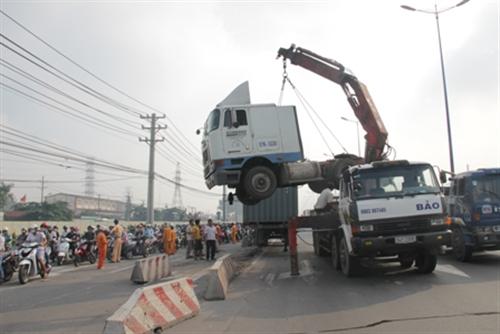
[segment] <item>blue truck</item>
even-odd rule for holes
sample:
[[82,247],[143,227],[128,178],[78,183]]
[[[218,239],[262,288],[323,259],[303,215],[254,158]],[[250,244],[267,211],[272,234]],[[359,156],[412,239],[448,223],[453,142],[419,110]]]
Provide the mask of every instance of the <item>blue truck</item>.
[[[447,211],[451,221],[452,236],[451,243],[455,257],[459,260],[465,262],[470,261],[474,252],[488,250],[500,250],[500,168],[483,168],[473,171],[469,171],[454,175],[449,179],[450,183],[449,194],[447,200]],[[442,172],[440,176],[442,182],[448,182],[446,173]]]

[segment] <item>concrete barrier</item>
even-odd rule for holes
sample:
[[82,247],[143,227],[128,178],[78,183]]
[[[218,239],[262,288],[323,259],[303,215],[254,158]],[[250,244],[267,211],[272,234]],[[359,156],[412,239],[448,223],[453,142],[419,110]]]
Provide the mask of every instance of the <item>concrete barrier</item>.
[[148,282],[152,282],[171,275],[171,269],[169,261],[169,257],[166,255],[159,255],[152,257],[148,258],[139,260],[136,261],[132,272],[131,279],[134,283],[143,284]]
[[134,334],[151,333],[159,329],[163,330],[189,318],[193,317],[199,313],[200,307],[199,302],[193,289],[193,282],[191,278],[183,278],[171,281],[137,289],[125,304],[124,304],[110,317],[106,321],[103,334]]
[[209,270],[209,280],[207,289],[203,297],[207,300],[222,300],[226,299],[229,283],[236,273],[236,266],[232,260],[230,255],[225,255],[216,261],[216,262]]

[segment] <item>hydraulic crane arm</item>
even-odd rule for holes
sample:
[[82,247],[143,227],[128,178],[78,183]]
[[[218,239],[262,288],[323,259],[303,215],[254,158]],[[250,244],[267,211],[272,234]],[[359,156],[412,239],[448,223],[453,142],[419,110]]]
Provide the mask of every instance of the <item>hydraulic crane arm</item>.
[[293,44],[289,49],[280,48],[278,52],[278,57],[283,57],[284,60],[289,59],[292,64],[300,66],[308,70],[340,85],[344,91],[351,106],[357,118],[366,132],[365,138],[366,142],[364,159],[367,163],[384,159],[384,151],[386,144],[388,134],[374,103],[365,85],[361,82],[351,73],[346,70],[344,66],[336,61],[323,57],[303,48],[297,47]]

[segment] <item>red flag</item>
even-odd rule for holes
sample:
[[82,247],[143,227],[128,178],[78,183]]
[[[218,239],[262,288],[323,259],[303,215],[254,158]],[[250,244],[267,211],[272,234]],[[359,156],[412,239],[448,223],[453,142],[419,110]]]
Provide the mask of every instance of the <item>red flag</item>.
[[21,203],[26,203],[27,199],[27,196],[25,195],[21,197],[20,200]]

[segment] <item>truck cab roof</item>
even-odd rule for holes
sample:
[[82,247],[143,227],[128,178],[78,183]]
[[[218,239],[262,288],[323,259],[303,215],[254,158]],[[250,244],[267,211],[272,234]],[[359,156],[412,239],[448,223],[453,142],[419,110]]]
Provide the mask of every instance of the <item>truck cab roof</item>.
[[359,170],[365,170],[381,168],[388,167],[404,166],[417,165],[429,165],[429,163],[425,162],[411,162],[407,160],[393,160],[391,161],[378,161],[366,164],[362,164],[349,167],[349,169],[348,169],[351,174]]
[[500,174],[500,168],[481,168],[473,171],[469,171],[457,174],[451,179],[466,177],[480,176],[491,175]]

